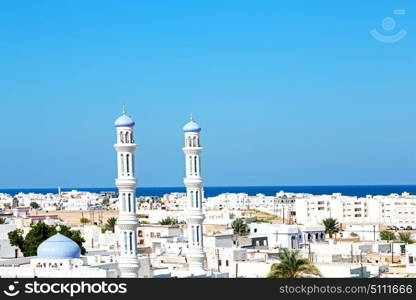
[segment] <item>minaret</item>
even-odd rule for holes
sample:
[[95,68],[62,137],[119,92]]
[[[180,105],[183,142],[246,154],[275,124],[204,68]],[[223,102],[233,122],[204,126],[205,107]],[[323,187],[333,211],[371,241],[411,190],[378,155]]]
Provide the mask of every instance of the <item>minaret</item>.
[[203,181],[201,175],[201,170],[200,155],[203,149],[200,143],[200,135],[201,127],[195,122],[194,122],[191,115],[190,122],[183,127],[185,138],[185,145],[183,149],[185,154],[186,176],[184,180],[187,193],[187,209],[186,214],[188,238],[188,248],[186,254],[190,273],[195,276],[207,274],[204,268],[205,255],[203,247],[203,225],[204,216],[202,212],[202,200],[204,195],[203,188]]
[[135,161],[134,154],[136,147],[133,134],[135,122],[127,115],[123,106],[123,114],[116,120],[115,124],[117,135],[117,141],[114,146],[117,152],[118,177],[115,182],[119,192],[119,216],[117,222],[119,234],[120,255],[118,259],[119,268],[121,273],[121,277],[126,278],[138,278],[139,263],[137,255],[137,228],[138,220],[136,216],[136,195],[135,193],[137,184],[135,176]]

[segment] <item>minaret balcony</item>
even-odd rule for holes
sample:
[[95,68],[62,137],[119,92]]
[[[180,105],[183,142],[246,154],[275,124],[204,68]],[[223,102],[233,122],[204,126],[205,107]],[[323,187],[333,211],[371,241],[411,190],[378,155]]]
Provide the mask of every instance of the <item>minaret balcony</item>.
[[197,224],[195,225],[202,224],[205,217],[200,210],[194,211],[193,211],[189,209],[187,212],[186,219],[187,223],[192,225],[193,224]]
[[185,147],[181,149],[184,151],[183,152],[188,155],[199,155],[203,150],[203,148],[201,147]]
[[120,178],[117,178],[115,181],[116,186],[120,189],[133,189],[135,190],[137,184],[137,180],[133,177],[124,177]]
[[185,184],[187,188],[201,188],[203,184],[203,179],[200,177],[186,177],[184,180],[184,184]]
[[113,145],[117,152],[134,152],[138,146],[135,144],[117,143]]

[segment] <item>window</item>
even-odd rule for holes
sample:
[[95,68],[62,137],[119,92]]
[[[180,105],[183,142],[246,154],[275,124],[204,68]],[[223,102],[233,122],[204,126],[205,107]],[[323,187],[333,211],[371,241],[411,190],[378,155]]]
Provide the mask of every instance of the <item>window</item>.
[[189,163],[190,175],[192,175],[193,170],[193,166],[192,162],[193,164],[192,156],[189,156]]
[[121,171],[123,175],[124,173],[124,154],[122,154],[120,155],[121,165]]
[[194,156],[194,170],[196,176],[197,173],[197,156]]
[[128,153],[126,156],[126,172],[129,173],[130,173],[130,156]]
[[133,234],[131,231],[129,235],[130,248],[130,252],[134,251],[133,250]]
[[200,226],[198,224],[196,227],[196,241],[199,246],[199,238],[200,238],[199,234],[200,230],[199,231]]
[[128,241],[127,232],[124,232],[124,249],[125,253],[127,253],[128,243]]
[[132,212],[131,198],[131,194],[129,192],[128,197],[128,212]]
[[193,224],[191,228],[192,230],[192,243],[194,246],[196,238],[195,235],[195,227]]
[[127,194],[123,193],[121,199],[122,197],[121,201],[122,207],[122,211],[125,211],[126,209],[126,195]]
[[229,264],[229,261],[227,259],[226,261],[226,265],[228,268]]

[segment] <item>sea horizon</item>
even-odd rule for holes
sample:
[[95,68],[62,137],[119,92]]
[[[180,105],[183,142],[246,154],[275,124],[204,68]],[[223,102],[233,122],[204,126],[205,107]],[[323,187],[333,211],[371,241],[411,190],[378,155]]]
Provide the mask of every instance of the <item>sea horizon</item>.
[[[401,185],[299,185],[277,186],[208,186],[204,188],[205,197],[212,197],[224,193],[245,193],[249,195],[263,194],[267,196],[272,196],[281,191],[292,193],[306,193],[318,195],[326,194],[341,193],[342,195],[351,196],[363,197],[367,195],[387,195],[395,193],[398,194],[405,192],[416,194],[416,185],[408,185],[405,184]],[[136,190],[137,197],[144,196],[162,196],[165,194],[187,191],[185,187],[138,187]],[[34,193],[45,194],[49,193],[58,194],[58,187],[55,188],[0,188],[0,193],[15,195],[19,193]],[[61,187],[61,192],[66,192],[74,190],[85,192],[89,192],[96,193],[117,191],[117,187],[95,187],[91,188],[85,187]]]

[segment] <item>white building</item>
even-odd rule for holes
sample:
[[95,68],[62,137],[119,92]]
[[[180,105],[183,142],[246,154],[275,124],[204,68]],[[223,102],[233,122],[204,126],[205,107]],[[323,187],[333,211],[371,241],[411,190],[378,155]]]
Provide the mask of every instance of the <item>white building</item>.
[[87,278],[89,277],[96,278],[118,277],[118,267],[115,255],[100,258],[97,263],[89,265],[86,257],[80,257],[81,248],[75,242],[59,233],[59,226],[57,229],[58,233],[40,244],[37,250],[37,257],[26,257],[1,261],[0,273],[0,277],[13,278]]
[[0,259],[9,258],[21,257],[22,255],[18,247],[14,246],[11,245],[8,237],[8,233],[17,229],[17,226],[14,224],[1,224],[0,227]]
[[154,225],[148,224],[150,225],[141,225],[138,229],[138,237],[140,246],[148,246],[152,247],[156,243],[160,242],[160,238],[165,238],[182,237],[183,233],[182,228],[178,225]]
[[295,208],[296,214],[296,222],[302,224],[321,223],[323,219],[330,217],[334,218],[343,223],[364,223],[371,224],[380,223],[384,225],[388,225],[402,227],[416,227],[416,196],[407,193],[397,194],[393,194],[386,196],[373,196],[369,195],[365,197],[348,196],[344,196],[339,193],[329,195],[296,194]]
[[320,225],[312,226],[284,225],[286,224],[258,223],[248,223],[249,235],[253,237],[258,236],[266,236],[267,238],[269,248],[280,248],[297,249],[311,243],[320,243],[325,241],[325,227]]

